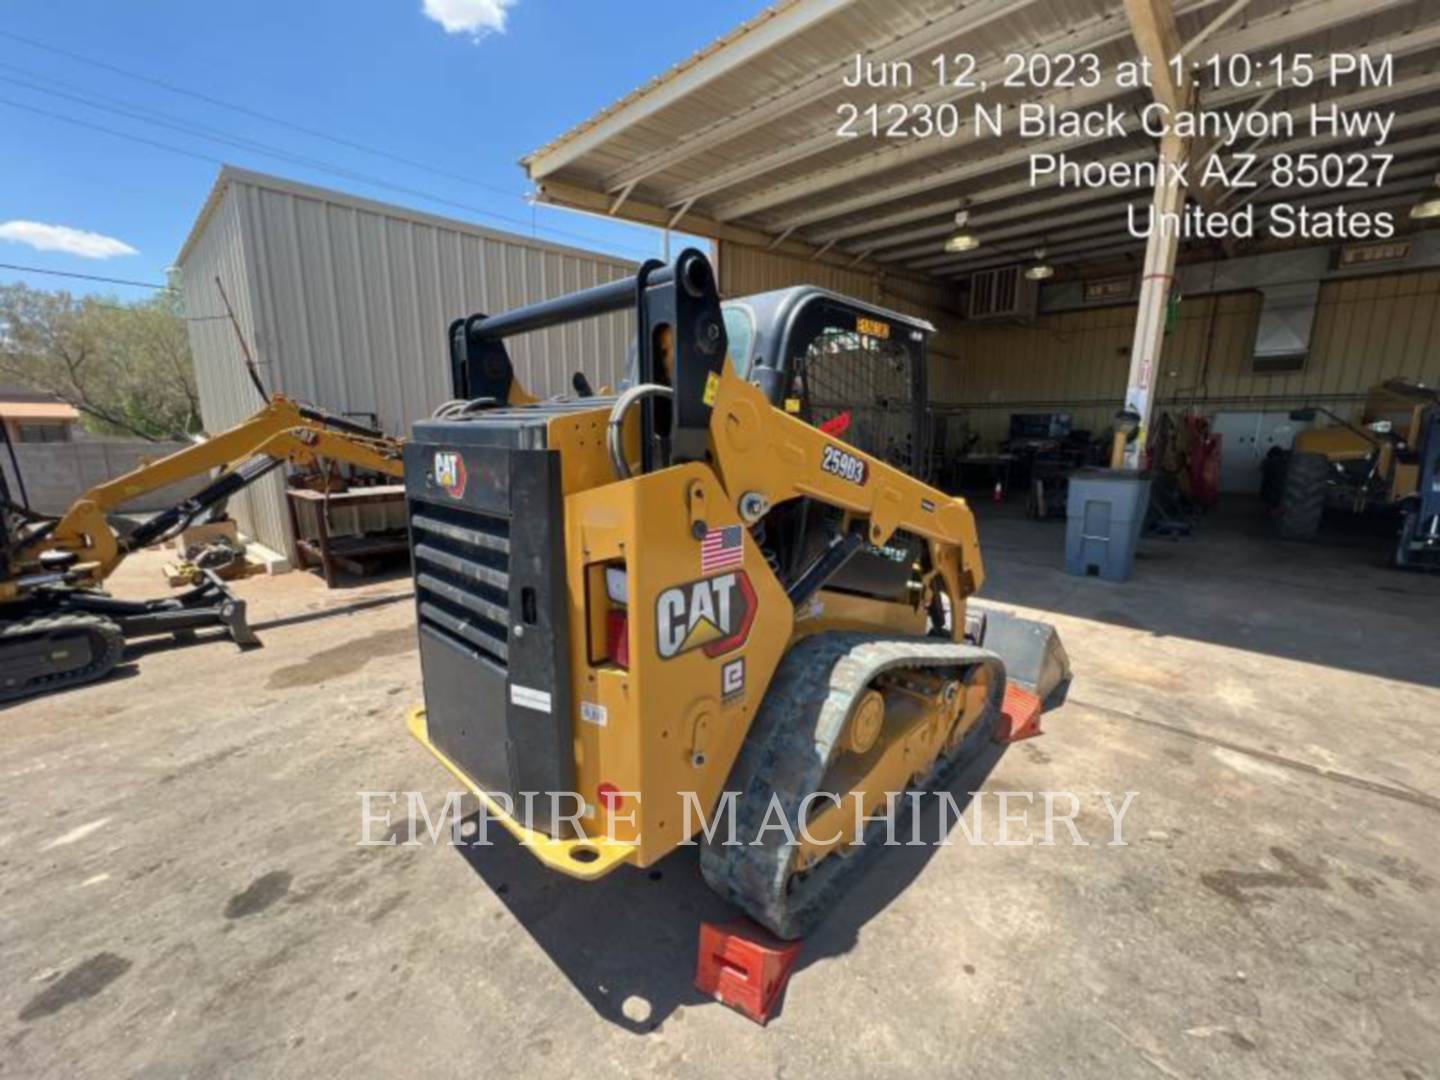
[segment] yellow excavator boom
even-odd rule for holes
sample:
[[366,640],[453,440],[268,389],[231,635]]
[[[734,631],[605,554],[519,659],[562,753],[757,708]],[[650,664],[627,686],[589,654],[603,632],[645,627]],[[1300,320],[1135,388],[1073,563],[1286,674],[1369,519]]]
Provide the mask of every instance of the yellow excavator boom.
[[146,462],[127,473],[92,488],[73,503],[52,528],[37,529],[31,538],[21,540],[11,559],[9,577],[32,571],[42,552],[58,551],[72,554],[90,584],[99,584],[117,567],[126,552],[106,516],[140,496],[199,475],[218,470],[218,478],[236,475],[243,466],[258,459],[282,460],[296,467],[308,467],[320,458],[339,461],[398,478],[403,476],[402,442],[276,395],[259,411],[244,422],[220,434],[153,461]]

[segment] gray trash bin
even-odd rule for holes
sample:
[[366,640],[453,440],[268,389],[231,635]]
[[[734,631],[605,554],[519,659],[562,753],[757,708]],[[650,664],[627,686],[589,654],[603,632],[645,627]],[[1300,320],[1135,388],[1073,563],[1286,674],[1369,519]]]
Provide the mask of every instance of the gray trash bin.
[[1122,582],[1129,579],[1148,507],[1151,481],[1148,474],[1119,470],[1093,468],[1078,470],[1070,476],[1067,505],[1066,569],[1069,574],[1080,576],[1097,576],[1110,581]]

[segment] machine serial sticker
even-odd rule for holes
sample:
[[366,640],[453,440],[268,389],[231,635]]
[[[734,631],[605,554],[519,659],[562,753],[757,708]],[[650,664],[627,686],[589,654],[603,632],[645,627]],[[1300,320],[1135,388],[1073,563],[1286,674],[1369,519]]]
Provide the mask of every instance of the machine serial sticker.
[[511,684],[510,689],[510,699],[513,704],[548,714],[552,711],[551,694],[545,691],[516,684]]
[[821,467],[823,471],[858,485],[864,485],[867,479],[868,471],[866,463],[863,459],[847,452],[834,445],[827,445],[823,448]]
[[601,727],[608,726],[608,711],[607,707],[594,702],[582,701],[580,707],[580,713],[582,721]]
[[722,699],[732,699],[744,693],[745,687],[745,659],[741,657],[726,663],[722,668],[721,679],[721,689]]
[[464,494],[467,478],[464,461],[458,451],[436,451],[433,464],[433,476],[436,484],[454,499],[461,499]]
[[720,381],[718,376],[714,372],[710,372],[707,377],[703,394],[703,403],[708,406],[713,406],[717,397]]
[[891,332],[890,325],[882,321],[863,317],[857,317],[856,326],[856,333],[882,339],[889,339]]
[[745,643],[755,615],[756,599],[753,587],[744,571],[740,570],[671,587],[661,592],[656,602],[657,651],[662,659],[670,659],[696,649],[702,649],[706,656],[713,658],[735,650]]

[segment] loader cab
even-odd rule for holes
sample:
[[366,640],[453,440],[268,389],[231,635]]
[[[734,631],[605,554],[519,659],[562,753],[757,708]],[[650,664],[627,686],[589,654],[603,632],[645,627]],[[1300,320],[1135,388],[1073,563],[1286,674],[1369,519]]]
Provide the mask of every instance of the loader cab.
[[773,404],[919,479],[927,480],[930,472],[926,419],[927,393],[925,343],[935,329],[929,322],[861,302],[812,286],[798,286],[723,302],[722,308],[731,359],[738,374],[761,388]]
[[[799,286],[722,302],[730,358],[737,373],[761,389],[773,405],[923,482],[931,473],[927,434],[926,340],[935,329],[928,322],[854,300],[813,286]],[[827,583],[828,590],[890,601],[907,601],[912,566],[925,557],[923,543],[914,535],[897,533],[883,550],[865,544]],[[779,510],[771,524],[792,573],[818,555],[828,536],[843,527],[836,512],[801,501]]]

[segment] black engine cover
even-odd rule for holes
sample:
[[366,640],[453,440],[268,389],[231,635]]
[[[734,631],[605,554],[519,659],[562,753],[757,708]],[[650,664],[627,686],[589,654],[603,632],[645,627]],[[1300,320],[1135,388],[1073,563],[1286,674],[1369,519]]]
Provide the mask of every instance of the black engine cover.
[[[527,791],[534,794],[532,825],[549,830],[550,792],[573,792],[574,777],[563,509],[559,453],[545,447],[546,425],[553,408],[494,409],[467,419],[419,421],[404,452],[407,506],[428,728],[432,743],[485,792],[508,795],[523,816]],[[574,813],[572,801],[565,800],[560,812]]]

